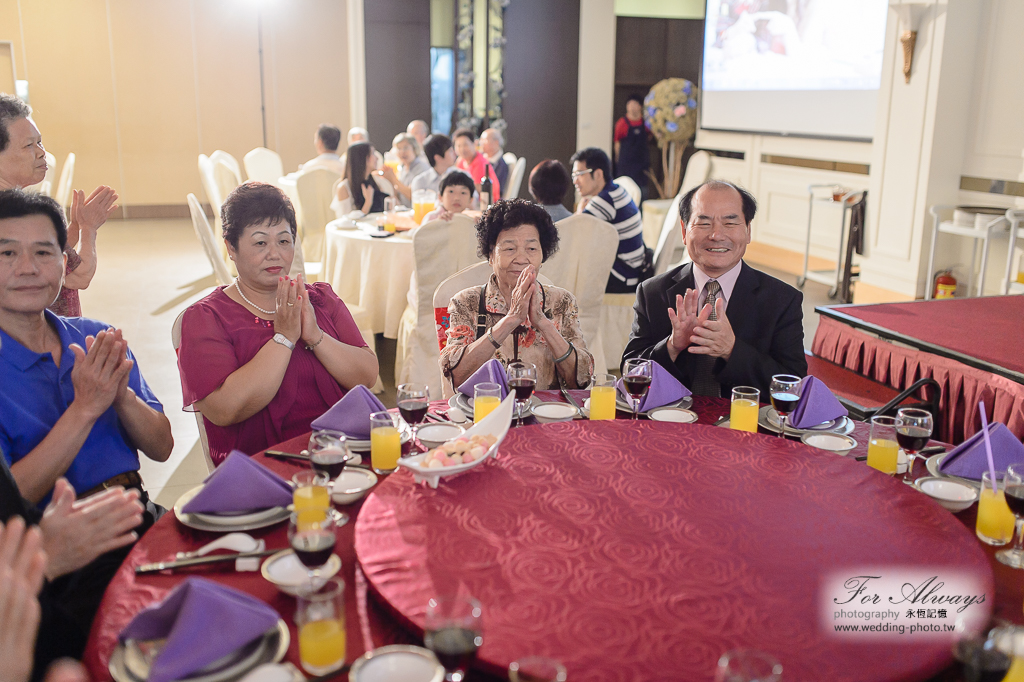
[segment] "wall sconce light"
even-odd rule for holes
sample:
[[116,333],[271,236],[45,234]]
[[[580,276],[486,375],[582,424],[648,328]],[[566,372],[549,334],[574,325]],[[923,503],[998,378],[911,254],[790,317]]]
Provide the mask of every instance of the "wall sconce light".
[[905,77],[905,82],[909,83],[917,34],[917,30],[923,10],[929,5],[925,2],[900,2],[896,0],[891,0],[890,7],[896,11],[899,23],[900,35],[900,41],[903,52],[903,73]]

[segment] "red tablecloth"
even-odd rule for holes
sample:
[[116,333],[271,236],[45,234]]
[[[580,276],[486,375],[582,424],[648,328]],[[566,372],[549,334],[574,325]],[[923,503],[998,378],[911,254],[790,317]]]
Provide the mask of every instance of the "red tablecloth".
[[482,600],[485,636],[478,662],[496,674],[522,654],[552,656],[565,662],[573,680],[711,680],[718,655],[741,646],[772,652],[784,664],[786,680],[922,680],[951,662],[949,643],[846,642],[829,633],[819,617],[819,580],[836,569],[872,566],[925,566],[991,581],[991,567],[974,534],[923,495],[850,459],[831,456],[791,441],[712,427],[621,421],[553,424],[510,431],[496,461],[432,489],[416,485],[406,471],[388,478],[366,502],[356,525],[356,553],[370,585],[417,631],[421,631],[427,601],[433,595],[464,590]]
[[959,299],[947,299],[871,305],[844,306],[838,309],[842,313],[895,332],[903,336],[939,346],[1017,372],[1024,372],[1024,296],[1014,295]]
[[[928,377],[935,379],[942,387],[941,411],[943,420],[937,426],[937,436],[946,442],[959,443],[980,429],[979,401],[984,401],[989,419],[1002,422],[1018,437],[1024,439],[1024,386],[1008,378],[966,365],[955,360],[912,348],[901,346],[859,330],[822,314],[812,346],[814,354],[899,390],[904,389],[919,378]],[[979,328],[975,332],[972,324],[972,331],[947,335],[954,338],[980,342],[989,333]],[[1024,335],[1018,338],[1018,355],[1024,358]],[[849,315],[851,309],[847,308],[843,311]],[[973,301],[983,301],[987,299],[969,299]]]

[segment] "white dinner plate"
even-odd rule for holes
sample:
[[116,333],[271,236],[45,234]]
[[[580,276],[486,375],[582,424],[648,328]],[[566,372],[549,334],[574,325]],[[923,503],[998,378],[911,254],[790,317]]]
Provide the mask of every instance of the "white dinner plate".
[[677,407],[665,406],[666,407],[653,408],[646,413],[649,419],[655,421],[679,423],[695,423],[698,419],[697,414],[693,411]]
[[[346,437],[346,445],[351,451],[364,452],[369,452],[371,448],[371,441],[368,439],[364,440]],[[402,419],[400,422],[401,444],[406,444],[412,437],[411,431]],[[354,459],[347,464],[356,464],[361,463],[361,457],[358,462]]]
[[[272,555],[265,560],[261,567],[261,573],[264,578],[273,584],[284,593],[295,596],[309,587],[310,580],[306,568],[297,557],[293,550],[287,549]],[[321,568],[319,577],[313,581],[318,590],[332,577],[340,571],[342,563],[340,557],[336,554],[332,554],[325,565]]]
[[939,468],[944,458],[950,453],[944,452],[928,457],[925,461],[926,469],[932,477],[944,478],[960,482],[970,486],[980,491],[981,485],[980,481],[947,474],[943,473]]
[[[203,485],[199,485],[180,496],[174,505],[173,509],[175,516],[183,525],[199,530],[218,532],[247,531],[266,527],[289,519],[290,512],[285,507],[275,507],[269,510],[275,513],[255,521],[238,521],[239,517],[222,516],[215,524],[205,520],[199,517],[204,515],[184,513],[181,509],[202,490]],[[226,522],[221,524],[220,519]]]
[[[192,675],[182,679],[188,682],[224,682],[241,678],[248,672],[262,664],[280,662],[284,657],[291,642],[288,627],[284,620],[279,620],[276,626],[261,637],[247,644],[236,651],[214,662]],[[159,652],[163,641],[139,642],[130,640],[117,643],[109,661],[108,669],[115,682],[144,682],[148,677],[150,664]]]
[[[474,414],[474,399],[465,395],[460,392],[457,392],[448,400],[449,408],[457,408],[464,413],[468,422],[472,423]],[[543,402],[538,396],[532,394],[530,402],[524,412],[524,416],[528,414],[532,407]],[[513,412],[514,418],[516,413]]]
[[[806,433],[825,432],[833,432],[846,435],[854,431],[854,421],[845,416],[814,427],[803,429],[798,429],[786,424],[786,434],[798,437]],[[776,433],[780,432],[780,423],[778,414],[773,407],[767,405],[760,408],[758,415],[758,424],[770,431]]]
[[[646,411],[642,411],[641,414],[649,415],[650,410],[656,409],[660,409],[660,407],[672,407],[686,409],[692,408],[693,400],[692,396],[686,396],[679,400],[657,408],[652,408]],[[616,389],[616,408],[617,410],[631,414],[633,409],[629,401]]]
[[256,523],[273,517],[278,514],[281,507],[273,507],[251,512],[239,513],[229,513],[219,514],[194,512],[192,515],[202,522],[223,526],[236,526],[240,524],[247,524]]

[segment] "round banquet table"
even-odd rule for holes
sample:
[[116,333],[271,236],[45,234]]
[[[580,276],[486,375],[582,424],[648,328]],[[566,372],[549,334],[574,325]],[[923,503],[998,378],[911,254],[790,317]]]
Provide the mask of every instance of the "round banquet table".
[[[825,558],[806,555],[837,548],[841,557],[861,548],[888,557],[912,556],[929,559],[937,549],[909,536],[949,538],[939,562],[976,568],[979,559],[996,582],[995,617],[1022,624],[1023,574],[993,560],[994,549],[973,539],[976,504],[955,517],[916,492],[852,459],[866,453],[867,425],[858,422],[852,435],[861,444],[845,459],[778,438],[706,428],[728,413],[729,399],[697,398],[693,406],[699,424],[677,426],[620,421],[596,425],[588,422],[512,429],[497,458],[433,491],[415,488],[405,470],[386,478],[364,501],[341,507],[353,520],[339,530],[337,548],[346,585],[347,661],[379,646],[398,643],[422,644],[422,607],[411,600],[424,586],[417,574],[443,585],[445,580],[464,579],[474,590],[478,566],[485,581],[504,569],[496,588],[531,583],[542,589],[560,576],[559,563],[538,564],[538,548],[574,544],[590,515],[601,529],[616,519],[637,531],[600,554],[608,562],[625,562],[626,570],[573,581],[572,590],[554,601],[517,600],[516,613],[531,621],[504,646],[499,634],[513,605],[505,604],[485,612],[483,666],[470,676],[472,682],[507,679],[499,668],[506,651],[529,641],[561,642],[565,636],[548,627],[547,614],[589,585],[616,599],[644,599],[624,613],[648,607],[647,592],[658,584],[642,542],[665,524],[685,541],[712,547],[711,556],[687,556],[681,568],[688,571],[682,584],[699,587],[659,611],[664,615],[699,604],[699,616],[715,637],[741,639],[762,627],[790,633],[783,651],[799,651],[803,664],[786,660],[786,680],[827,678],[803,675],[807,664],[836,653],[836,665],[847,663],[856,650],[865,658],[851,663],[850,671],[873,669],[859,679],[920,679],[951,662],[947,649],[923,646],[838,648],[831,641],[822,647],[812,628],[792,630],[812,590],[794,605],[760,593],[762,611],[736,599],[744,588],[730,578],[737,571],[772,562],[768,571],[751,582],[751,589],[774,588],[781,574],[810,585]],[[235,573],[228,564],[136,576],[134,567],[198,548],[220,535],[186,528],[171,513],[166,514],[138,541],[109,586],[96,617],[83,659],[93,681],[110,680],[107,663],[119,633],[140,610],[158,601],[189,576],[196,574],[256,596],[274,608],[290,624],[292,639],[286,660],[298,664],[293,598],[280,593],[257,573]],[[697,524],[710,507],[722,507],[726,498],[706,499],[707,488],[747,477],[721,463],[757,458],[756,469],[767,476],[753,488],[758,497],[728,501],[726,509],[757,509],[757,515],[740,526]],[[426,555],[438,537],[422,517],[396,535],[394,520],[418,510],[458,515],[450,531],[476,533],[476,544],[466,544],[464,556]],[[604,596],[587,610],[602,618],[582,629],[582,642],[606,632],[605,648],[615,653],[658,636],[649,628],[616,631]],[[704,443],[675,475],[688,470],[694,479],[665,499],[665,487],[654,474],[676,444],[698,440]],[[700,640],[678,640],[661,645],[681,656],[675,665],[648,679],[688,679],[682,672],[721,653]],[[788,556],[769,546],[783,524],[801,531],[810,544]],[[585,677],[575,653],[565,655],[573,679],[606,679],[635,674],[617,660],[607,669]],[[521,486],[552,466],[568,492],[553,499],[542,495],[543,485]],[[604,490],[596,489],[615,461],[642,475]],[[271,459],[260,453],[253,458],[287,478],[305,466],[299,461]],[[280,524],[250,533],[266,540],[268,548],[287,548],[286,526]],[[829,489],[832,474],[852,484],[848,494],[831,501],[813,491]],[[524,495],[516,511],[504,504],[491,508],[491,500],[508,500],[511,494],[493,483],[511,483]],[[308,434],[274,447],[295,454],[306,446]],[[561,512],[566,520],[564,530],[539,522]],[[369,582],[356,557],[357,532],[360,547],[373,582]],[[529,549],[515,565],[508,554],[529,540]],[[784,492],[789,502],[780,506],[765,497]],[[736,555],[719,555],[715,543],[734,547]],[[537,391],[542,400],[562,400],[557,392]],[[389,549],[378,541],[385,532],[398,543]],[[607,431],[611,440],[597,444],[595,428]],[[650,428],[653,437],[641,443],[632,438]],[[438,400],[431,409],[443,412],[447,405]],[[567,450],[576,452],[570,459],[556,457]],[[853,535],[830,537],[837,529]],[[820,506],[818,516],[803,513]],[[436,560],[457,562],[442,568]],[[691,679],[708,679],[707,670]],[[572,391],[579,402],[587,393]],[[740,449],[729,454],[722,444]],[[925,475],[918,463],[913,475]],[[515,513],[525,521],[515,527]],[[666,446],[651,456],[648,449]],[[429,571],[413,571],[425,563]]]
[[397,338],[400,320],[406,308],[411,276],[414,269],[414,257],[411,237],[406,233],[398,233],[388,238],[375,238],[356,228],[340,228],[335,220],[326,226],[324,264],[321,279],[329,282],[339,297],[347,303],[359,306],[370,315],[370,327],[374,333],[382,333],[389,338]]
[[467,592],[483,604],[484,642],[478,654],[480,666],[495,674],[522,655],[551,656],[564,662],[574,680],[711,680],[717,659],[726,649],[749,648],[771,652],[783,663],[785,680],[851,681],[921,679],[949,666],[950,643],[848,642],[828,633],[819,615],[819,583],[835,570],[883,566],[925,567],[976,578],[991,586],[992,569],[974,534],[925,496],[850,459],[823,455],[798,443],[707,426],[621,421],[550,424],[510,431],[495,463],[432,490],[415,484],[409,475],[391,476],[364,505],[356,526],[356,552],[369,584],[409,627],[421,633],[427,601],[436,594]]

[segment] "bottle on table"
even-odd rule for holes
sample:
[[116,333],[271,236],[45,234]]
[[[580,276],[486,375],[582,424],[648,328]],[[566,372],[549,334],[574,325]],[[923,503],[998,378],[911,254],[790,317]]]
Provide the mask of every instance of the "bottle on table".
[[493,188],[493,184],[490,179],[491,168],[489,163],[485,163],[485,170],[483,178],[481,182],[479,194],[480,204],[480,209],[485,210],[494,202]]

